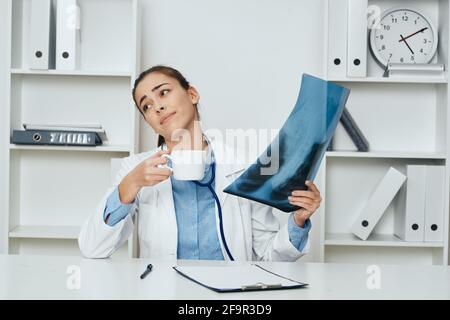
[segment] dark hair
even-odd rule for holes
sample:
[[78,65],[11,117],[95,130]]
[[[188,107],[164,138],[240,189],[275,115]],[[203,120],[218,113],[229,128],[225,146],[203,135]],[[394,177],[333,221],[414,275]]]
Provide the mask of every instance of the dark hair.
[[[168,66],[160,65],[156,65],[142,72],[134,82],[134,86],[132,90],[132,96],[136,106],[140,113],[145,118],[144,114],[139,108],[137,101],[135,99],[135,94],[136,88],[141,81],[148,75],[155,72],[158,72],[177,80],[183,89],[187,90],[190,88],[190,84],[182,74],[176,69]],[[165,141],[164,137],[158,134],[158,147],[162,145]],[[194,104],[197,110],[197,114],[200,119],[198,111],[197,104]]]

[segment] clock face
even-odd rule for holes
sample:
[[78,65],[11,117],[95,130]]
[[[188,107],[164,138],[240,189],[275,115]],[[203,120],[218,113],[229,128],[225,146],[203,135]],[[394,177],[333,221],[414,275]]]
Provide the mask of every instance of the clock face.
[[378,26],[373,26],[370,33],[370,44],[372,52],[379,63],[385,66],[389,63],[429,63],[432,59],[436,51],[437,45],[437,35],[433,26],[429,20],[415,10],[398,8],[391,10],[383,14]]

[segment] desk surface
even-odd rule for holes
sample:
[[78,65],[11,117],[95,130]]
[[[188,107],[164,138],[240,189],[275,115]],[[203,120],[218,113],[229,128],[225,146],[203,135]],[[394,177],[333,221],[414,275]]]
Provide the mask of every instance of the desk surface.
[[[358,264],[308,263],[264,262],[258,263],[266,268],[292,279],[309,283],[309,287],[301,289],[259,292],[227,293],[217,293],[194,283],[178,274],[171,267],[177,265],[221,265],[227,262],[199,261],[179,261],[174,263],[144,259],[109,259],[93,260],[76,257],[16,255],[0,255],[0,299],[169,299],[173,300],[180,299],[192,300],[199,299],[317,299],[450,299],[450,267],[438,266],[399,266],[379,265],[381,289],[368,289],[367,284],[369,276],[368,265]],[[70,266],[78,266],[80,271],[80,289],[68,289],[72,273]],[[139,277],[149,262],[154,264],[153,270],[143,281]]]

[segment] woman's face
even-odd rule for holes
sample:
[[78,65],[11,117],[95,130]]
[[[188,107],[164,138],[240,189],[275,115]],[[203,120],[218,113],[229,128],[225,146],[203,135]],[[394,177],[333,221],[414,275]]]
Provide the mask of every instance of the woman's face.
[[158,72],[154,72],[147,75],[137,86],[135,92],[135,99],[147,123],[153,128],[155,132],[163,136],[167,141],[171,140],[172,134],[176,129],[189,129],[197,117],[197,113],[195,105],[199,100],[199,96],[195,88],[191,87],[187,90],[181,87],[180,83],[175,79]]

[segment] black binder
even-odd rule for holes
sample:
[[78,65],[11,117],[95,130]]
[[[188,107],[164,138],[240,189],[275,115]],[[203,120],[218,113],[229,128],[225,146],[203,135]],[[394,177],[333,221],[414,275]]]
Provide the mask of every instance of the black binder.
[[369,149],[369,144],[367,140],[354,120],[347,108],[344,108],[340,121],[358,150],[358,151],[367,152]]
[[11,142],[15,144],[36,145],[57,145],[80,146],[96,146],[102,144],[102,140],[96,132],[61,131],[47,130],[13,130],[13,134],[11,140]]

